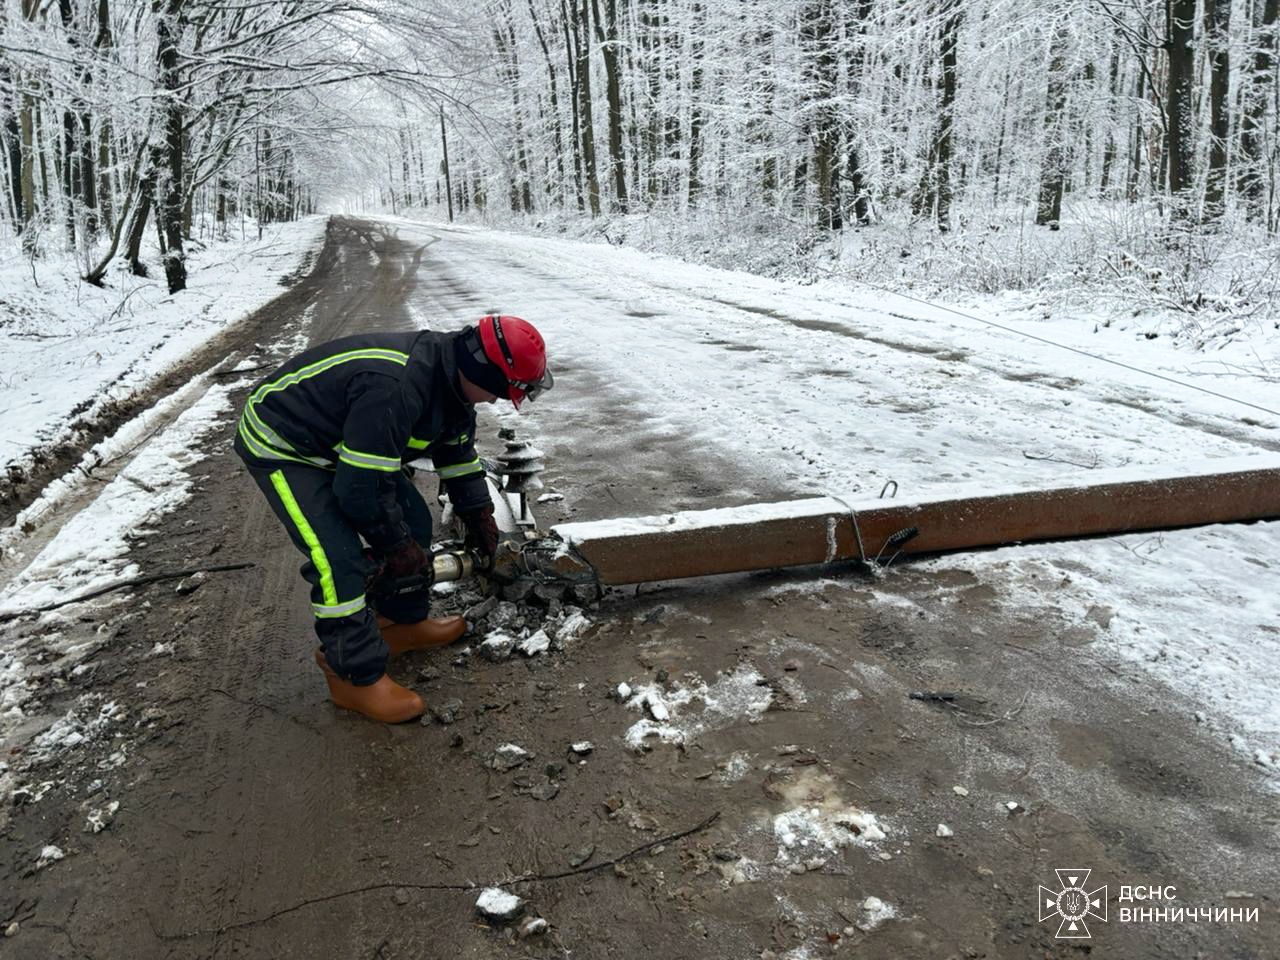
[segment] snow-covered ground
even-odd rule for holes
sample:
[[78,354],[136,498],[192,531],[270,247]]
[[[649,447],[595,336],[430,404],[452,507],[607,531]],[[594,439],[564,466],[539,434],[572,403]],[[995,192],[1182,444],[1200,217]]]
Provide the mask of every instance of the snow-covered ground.
[[122,270],[111,273],[101,289],[79,280],[74,263],[66,259],[44,261],[13,257],[0,262],[0,411],[6,426],[0,437],[0,467],[7,469],[28,463],[34,451],[72,438],[74,421],[92,419],[111,404],[138,391],[201,344],[283,291],[280,280],[298,269],[302,251],[316,245],[324,233],[325,217],[267,227],[261,240],[229,240],[190,252],[188,290],[176,296],[169,296],[162,277],[137,278]]

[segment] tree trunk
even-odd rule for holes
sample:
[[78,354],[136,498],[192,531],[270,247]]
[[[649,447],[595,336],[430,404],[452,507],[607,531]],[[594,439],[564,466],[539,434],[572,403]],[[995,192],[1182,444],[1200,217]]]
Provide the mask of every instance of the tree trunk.
[[646,195],[651,206],[660,194],[660,186],[658,171],[661,139],[660,104],[661,84],[660,46],[661,42],[661,16],[658,10],[658,0],[637,0],[640,7],[641,45],[647,82],[648,106],[648,120],[644,134],[647,172]]
[[139,197],[129,227],[126,255],[132,272],[135,276],[148,277],[148,272],[140,257],[141,240],[150,214],[155,188],[155,172],[149,170],[139,186]]
[[1228,100],[1230,66],[1229,57],[1229,28],[1231,12],[1231,0],[1205,0],[1206,41],[1211,73],[1210,92],[1210,145],[1208,177],[1206,184],[1204,217],[1206,221],[1218,221],[1222,216],[1224,211],[1230,129],[1230,120]]
[[593,126],[592,97],[590,71],[590,24],[588,0],[582,0],[575,22],[575,37],[578,43],[577,82],[579,97],[579,116],[581,128],[582,154],[590,213],[593,218],[601,213],[600,192],[595,153]]
[[514,28],[509,0],[504,0],[499,11],[499,22],[494,26],[493,31],[499,62],[499,73],[506,84],[512,100],[514,162],[508,161],[510,173],[510,201],[513,212],[531,213],[533,209],[531,179],[523,126],[523,109],[521,103],[519,65]]
[[838,176],[838,138],[834,102],[838,69],[834,16],[832,0],[818,0],[806,4],[802,12],[801,39],[804,62],[805,125],[812,148],[814,183],[817,194],[817,224],[820,229],[839,230],[843,225]]
[[[27,84],[23,82],[19,110],[19,140],[20,170],[18,180],[18,188],[20,195],[20,229],[24,253],[34,253],[36,242],[35,232],[32,228],[37,211],[35,180],[35,167],[38,160],[35,149],[35,101]],[[22,13],[25,19],[34,21],[38,8],[38,0],[22,0]]]
[[[872,0],[858,0],[851,12],[852,20],[846,23],[846,44],[851,48],[847,67],[851,96],[856,100],[860,92],[866,68],[866,34],[872,11]],[[845,152],[848,180],[853,199],[855,223],[865,226],[871,223],[871,204],[869,190],[864,177],[857,140],[857,128],[853,125],[845,125]]]
[[[628,209],[628,196],[625,158],[623,144],[623,116],[621,90],[620,48],[617,13],[617,0],[605,0],[607,19],[601,22],[598,0],[591,0],[596,29],[606,73],[606,88],[608,108],[608,141],[615,205],[618,210],[624,212]],[[700,70],[695,59],[695,70]]]
[[183,192],[183,114],[180,85],[178,44],[181,38],[183,0],[152,0],[152,9],[156,19],[158,80],[165,97],[163,104],[164,128],[164,146],[156,150],[154,165],[157,172],[156,195],[156,220],[165,240],[164,267],[169,293],[178,293],[186,288],[186,274],[182,234]]
[[[1255,37],[1251,70],[1245,82],[1240,137],[1241,155],[1239,189],[1249,216],[1256,221],[1265,220],[1267,212],[1266,177],[1268,129],[1266,123],[1268,107],[1267,86],[1273,82],[1277,49],[1277,34],[1280,30],[1280,0],[1265,0],[1259,31]],[[1275,134],[1273,129],[1269,134],[1273,139]]]
[[1052,42],[1052,51],[1048,74],[1046,106],[1043,127],[1047,141],[1047,147],[1041,166],[1037,212],[1035,222],[1037,226],[1047,226],[1052,230],[1059,230],[1067,164],[1067,126],[1065,121],[1066,91],[1066,51],[1068,40],[1066,19],[1060,21]]
[[556,172],[557,193],[562,205],[567,181],[564,160],[563,136],[561,124],[557,73],[551,55],[548,43],[537,14],[533,0],[527,0],[530,16],[538,41],[543,53],[548,75],[550,124]]
[[445,177],[448,217],[450,224],[454,219],[454,213],[453,194],[446,131],[444,109],[440,106],[440,121],[441,141],[443,160],[442,159],[443,172]]
[[944,28],[941,51],[943,91],[938,127],[937,153],[938,167],[937,188],[938,192],[937,215],[939,231],[948,232],[951,226],[951,208],[954,190],[952,165],[954,134],[954,106],[956,101],[958,64],[957,55],[959,32],[963,14],[959,0],[947,0],[946,7],[947,18]]
[[561,0],[562,25],[565,36],[565,46],[570,87],[571,115],[573,142],[574,182],[577,207],[579,211],[585,210],[583,187],[582,127],[581,110],[582,93],[580,88],[582,81],[578,67],[581,56],[576,4],[571,14],[565,0]]
[[1174,216],[1185,217],[1190,213],[1187,193],[1192,176],[1194,77],[1194,50],[1193,46],[1196,0],[1166,0],[1168,65],[1166,105],[1168,116],[1166,139],[1167,172],[1169,193],[1175,198]]
[[[1117,147],[1113,117],[1109,117],[1108,127],[1101,165],[1099,192],[1105,199],[1110,191],[1117,152]],[[1120,55],[1118,46],[1112,53],[1110,61],[1109,78],[1109,96],[1113,102],[1118,102],[1121,94],[1120,77]]]
[[[1136,202],[1139,194],[1144,155],[1146,151],[1145,132],[1141,111],[1137,110],[1134,119],[1132,154],[1127,183],[1126,196],[1130,203]],[[1139,72],[1136,81],[1135,101],[1141,102],[1144,98],[1145,73]]]
[[699,167],[701,157],[703,117],[702,92],[705,65],[703,33],[705,29],[704,9],[700,3],[694,2],[691,7],[692,27],[689,38],[690,45],[689,58],[691,62],[690,97],[690,120],[688,150],[688,177],[687,202],[691,208],[698,204],[702,188]]
[[998,208],[1003,200],[1001,191],[1005,145],[1008,133],[1010,106],[1010,91],[1012,80],[1011,70],[1006,69],[1004,75],[1004,87],[994,159],[994,170],[992,200],[993,206]]
[[[113,195],[110,169],[112,162],[112,130],[110,118],[104,114],[99,118],[97,145],[97,196],[101,220],[107,232],[116,235],[113,207]],[[112,45],[112,36],[110,30],[109,0],[97,0],[97,31],[94,44],[95,50],[101,57]]]

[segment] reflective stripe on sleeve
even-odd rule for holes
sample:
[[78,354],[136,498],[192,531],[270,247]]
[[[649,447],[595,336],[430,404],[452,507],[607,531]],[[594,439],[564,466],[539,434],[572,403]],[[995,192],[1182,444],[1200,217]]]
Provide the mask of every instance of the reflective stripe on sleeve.
[[414,437],[410,437],[408,444],[408,448],[416,450],[425,450],[430,444],[431,441]]
[[320,577],[320,584],[325,608],[333,608],[339,605],[331,566],[321,544],[298,504],[282,470],[275,470],[269,476],[276,492],[309,551],[310,557]]
[[252,430],[268,444],[280,450],[293,453],[297,452],[293,446],[281,437],[264,422],[258,415],[253,403],[249,401],[244,408],[243,416]]
[[483,468],[478,457],[463,463],[442,467],[437,467],[436,471],[442,480],[453,479],[475,473],[482,472]]
[[395,472],[401,469],[402,463],[399,457],[388,457],[356,451],[343,444],[338,448],[340,461],[354,467],[389,472]]
[[299,463],[304,465],[329,469],[333,469],[333,465],[329,462],[316,458],[304,458],[301,454],[296,455],[283,452],[265,443],[252,429],[251,426],[243,416],[238,423],[238,432],[250,452],[259,459]]

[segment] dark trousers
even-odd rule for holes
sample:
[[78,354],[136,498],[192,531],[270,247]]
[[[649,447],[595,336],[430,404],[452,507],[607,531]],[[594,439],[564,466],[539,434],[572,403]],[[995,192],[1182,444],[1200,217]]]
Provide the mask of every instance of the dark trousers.
[[[376,682],[385,671],[388,651],[365,593],[376,565],[367,558],[360,536],[342,512],[333,489],[334,472],[298,463],[257,459],[245,449],[237,435],[235,449],[295,545],[307,558],[300,571],[310,585],[316,633],[330,667],[340,676],[359,686]],[[426,501],[404,471],[395,474],[396,496],[415,540],[429,550],[433,523]],[[426,618],[429,608],[429,590],[401,594],[378,603],[377,613],[395,622],[410,623]]]

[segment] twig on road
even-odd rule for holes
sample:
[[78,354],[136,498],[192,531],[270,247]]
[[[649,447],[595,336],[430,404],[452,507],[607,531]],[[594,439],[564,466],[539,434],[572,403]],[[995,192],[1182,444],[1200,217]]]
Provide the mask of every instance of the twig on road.
[[388,881],[340,891],[322,896],[306,899],[257,918],[200,930],[166,933],[157,928],[154,921],[148,913],[148,920],[156,937],[165,941],[184,940],[204,936],[213,936],[266,923],[305,908],[365,893],[397,889],[435,891],[470,892],[485,886],[506,887],[526,883],[555,880],[596,871],[623,862],[657,846],[675,841],[705,830],[718,820],[720,815],[717,811],[699,823],[685,830],[658,838],[615,857],[593,864],[553,874],[530,874],[489,884],[468,883],[425,883]]
[[44,606],[0,613],[0,622],[6,622],[26,616],[48,612],[72,604],[86,601],[118,590],[170,580],[183,578],[199,573],[225,572],[251,568],[256,565],[251,562],[237,563],[198,567],[147,575],[128,579],[93,591]]
[[[1029,691],[1026,691],[1017,706],[998,716],[977,713],[951,703],[943,703],[956,711],[954,717],[958,723],[964,726],[975,727],[986,727],[1013,719],[1021,713],[1029,696]],[[964,717],[962,713],[971,713],[988,718],[981,720],[971,720]]]

